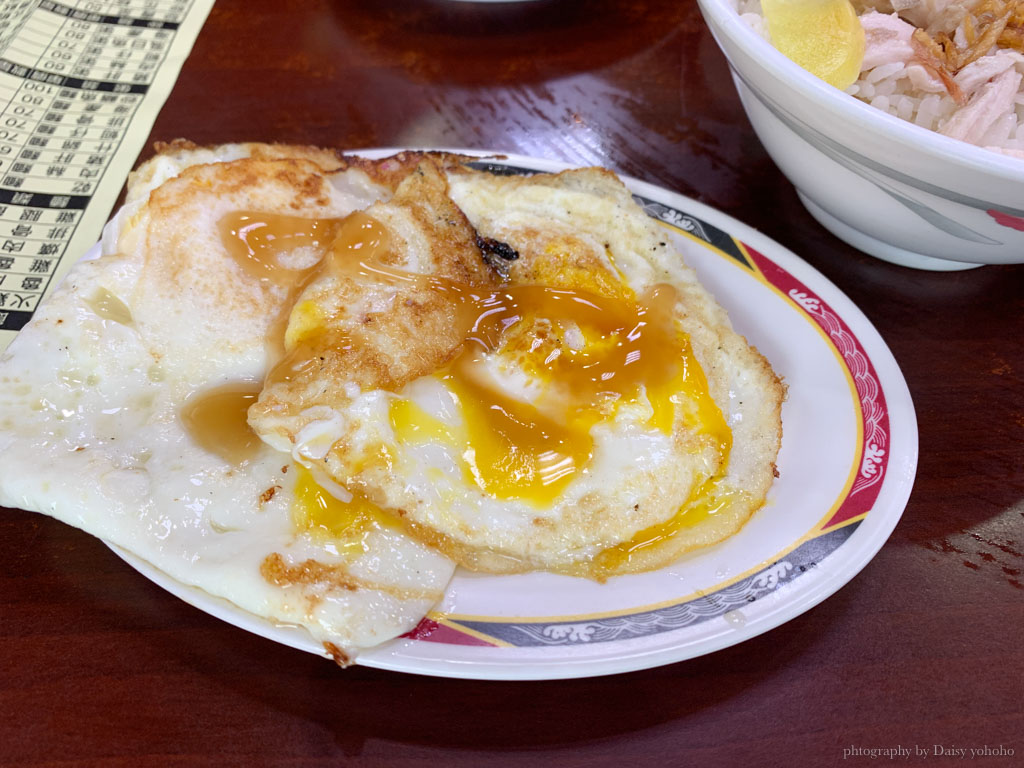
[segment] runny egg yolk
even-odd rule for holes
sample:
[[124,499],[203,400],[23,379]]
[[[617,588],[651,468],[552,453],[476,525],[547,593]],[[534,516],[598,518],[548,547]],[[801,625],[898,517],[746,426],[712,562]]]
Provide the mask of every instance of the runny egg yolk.
[[683,504],[672,518],[637,532],[629,541],[607,548],[598,554],[591,565],[589,575],[601,579],[613,574],[629,572],[631,564],[637,564],[647,552],[667,543],[679,531],[694,527],[742,497],[745,493],[722,485],[720,476],[707,479],[695,489],[688,500]]
[[293,524],[298,531],[329,540],[338,550],[339,554],[360,555],[366,551],[366,538],[374,528],[395,527],[398,523],[360,493],[353,493],[350,500],[346,502],[341,500],[318,484],[309,470],[299,464],[291,509]]
[[[618,404],[646,395],[652,410],[649,426],[671,435],[678,407],[693,431],[708,436],[723,457],[729,452],[731,434],[718,407],[708,393],[707,383],[684,334],[676,330],[671,315],[677,295],[670,286],[657,286],[638,302],[540,286],[510,286],[474,300],[476,314],[461,355],[438,376],[459,401],[463,426],[457,429],[444,424],[403,399],[394,400],[390,418],[399,442],[441,441],[457,445],[466,476],[488,494],[498,498],[524,500],[538,506],[552,502],[578,474],[586,470],[594,449],[591,427],[612,415]],[[486,357],[494,352],[512,361],[542,387],[532,402],[515,397],[494,383],[486,371]]]

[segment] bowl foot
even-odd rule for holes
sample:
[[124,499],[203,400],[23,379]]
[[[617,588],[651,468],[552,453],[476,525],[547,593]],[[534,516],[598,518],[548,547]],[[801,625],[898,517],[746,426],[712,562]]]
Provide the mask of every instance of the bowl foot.
[[929,256],[900,248],[859,232],[830,214],[807,198],[803,193],[797,190],[798,196],[811,215],[823,226],[839,238],[861,251],[885,261],[902,266],[931,271],[958,271],[975,268],[983,265],[976,263],[955,261]]

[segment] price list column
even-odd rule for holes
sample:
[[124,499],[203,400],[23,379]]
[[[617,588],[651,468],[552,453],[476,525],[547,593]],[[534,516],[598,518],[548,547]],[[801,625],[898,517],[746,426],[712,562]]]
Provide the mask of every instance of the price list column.
[[[70,241],[167,53],[192,0],[72,0],[63,3],[47,0],[0,2],[0,23],[6,14],[6,36],[0,40],[0,155],[0,330],[16,331],[24,325],[55,278]],[[69,260],[82,254],[70,253]]]

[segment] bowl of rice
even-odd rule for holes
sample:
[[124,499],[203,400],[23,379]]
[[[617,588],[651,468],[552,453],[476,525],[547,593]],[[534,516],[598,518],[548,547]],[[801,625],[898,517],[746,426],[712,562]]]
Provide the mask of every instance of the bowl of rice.
[[844,90],[831,86],[775,49],[759,0],[697,0],[705,19],[729,62],[736,87],[752,126],[768,153],[794,186],[808,211],[832,233],[858,249],[889,262],[921,269],[957,271],[983,264],[1024,263],[1024,0],[851,0],[864,32],[864,54],[858,79]]

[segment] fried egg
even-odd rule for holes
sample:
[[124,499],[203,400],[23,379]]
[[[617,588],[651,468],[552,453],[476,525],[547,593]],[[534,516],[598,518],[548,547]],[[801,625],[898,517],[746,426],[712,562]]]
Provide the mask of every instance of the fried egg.
[[338,661],[411,629],[442,594],[455,566],[449,558],[405,534],[390,515],[339,503],[320,483],[330,481],[254,437],[245,416],[276,353],[275,332],[291,308],[292,280],[319,259],[318,234],[289,242],[278,260],[262,262],[226,247],[225,229],[257,226],[243,212],[275,212],[276,217],[337,220],[393,193],[393,179],[402,176],[402,158],[375,164],[341,158],[337,153],[302,148],[239,144],[205,150],[175,143],[133,174],[125,206],[106,228],[102,257],[79,263],[0,358],[0,504],[46,513],[128,550],[183,584],[197,587],[271,621],[304,626]]
[[781,436],[779,413],[785,389],[762,356],[733,331],[726,316],[615,175],[597,168],[513,178],[472,171],[459,156],[411,152],[373,161],[315,148],[244,144],[205,148],[175,141],[132,175],[125,204],[104,231],[102,257],[78,264],[0,359],[0,503],[51,515],[125,549],[174,578],[269,620],[305,627],[338,662],[411,629],[441,596],[457,564],[480,572],[511,573],[539,569],[598,579],[660,567],[689,550],[715,543],[736,531],[765,501]]
[[292,306],[284,336],[285,353],[250,412],[250,422],[261,438],[327,472],[345,497],[391,514],[414,536],[475,571],[514,572],[541,569],[597,578],[659,567],[691,549],[717,542],[736,531],[762,503],[773,478],[783,387],[765,360],[731,329],[726,316],[613,174],[596,169],[514,178],[475,172],[425,159],[389,202],[377,203],[341,224],[338,237]]

